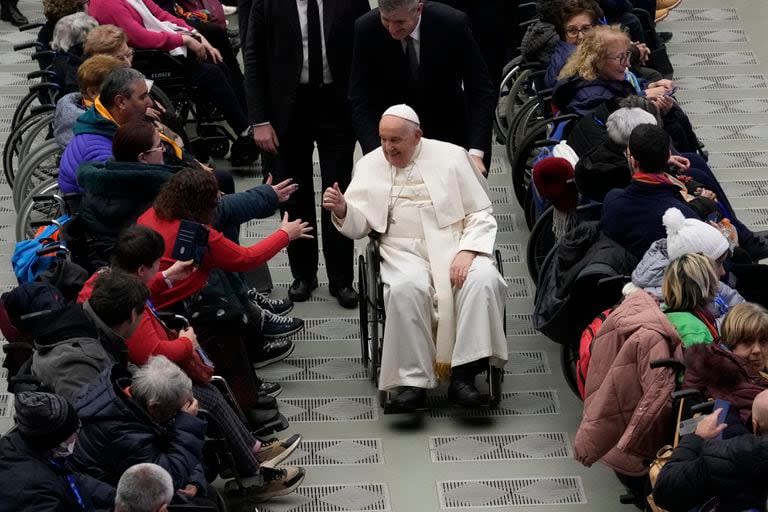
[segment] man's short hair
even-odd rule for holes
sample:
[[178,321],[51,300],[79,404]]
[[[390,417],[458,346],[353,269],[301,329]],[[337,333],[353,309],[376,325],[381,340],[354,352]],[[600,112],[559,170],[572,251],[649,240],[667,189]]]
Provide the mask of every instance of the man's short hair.
[[636,161],[643,172],[652,173],[661,173],[666,171],[668,161],[670,152],[670,139],[668,134],[661,128],[657,126],[649,124],[643,124],[636,127],[632,132],[629,139],[628,148],[631,155]]
[[648,124],[657,125],[656,118],[650,113],[639,108],[620,108],[612,113],[607,119],[606,124],[607,134],[611,141],[624,147],[628,145],[629,139],[631,134],[636,127],[642,124]]
[[152,463],[141,463],[132,466],[125,471],[118,482],[115,501],[115,512],[154,512],[164,505],[170,504],[174,494],[173,480],[169,473],[162,467]]
[[133,92],[134,85],[140,81],[145,80],[145,76],[137,70],[130,68],[116,68],[106,78],[102,84],[100,92],[100,99],[105,108],[111,108],[114,104],[116,96],[130,97]]
[[117,241],[112,256],[112,267],[131,274],[136,273],[140,266],[150,267],[164,254],[165,246],[163,238],[157,231],[144,226],[134,225],[122,232]]
[[378,5],[380,12],[392,12],[399,9],[404,7],[411,9],[415,8],[422,0],[379,0]]
[[175,364],[163,356],[152,356],[147,363],[134,372],[131,384],[131,395],[140,405],[146,409],[153,403],[157,404],[164,415],[171,415],[181,408],[192,392],[192,383],[189,377]]
[[94,313],[109,327],[115,327],[131,320],[132,313],[141,314],[149,297],[149,291],[139,277],[117,270],[111,270],[100,273],[96,279],[91,296],[88,301]]

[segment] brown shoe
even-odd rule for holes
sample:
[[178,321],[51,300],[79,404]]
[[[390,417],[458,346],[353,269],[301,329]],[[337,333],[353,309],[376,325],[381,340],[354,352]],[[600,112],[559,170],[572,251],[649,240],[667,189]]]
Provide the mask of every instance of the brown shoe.
[[273,468],[282,462],[293,453],[300,443],[302,439],[301,434],[296,434],[286,439],[282,440],[275,438],[263,442],[260,450],[256,453],[256,457],[261,466],[267,468]]
[[659,10],[666,9],[670,10],[676,8],[681,2],[681,0],[657,0],[656,7],[657,11]]
[[263,479],[263,485],[247,489],[247,500],[259,502],[268,500],[274,497],[286,495],[292,493],[304,480],[306,473],[305,468],[294,466],[286,466],[279,469],[274,469],[265,467],[261,469],[261,475]]
[[657,9],[655,13],[655,22],[659,22],[665,19],[669,14],[670,10],[668,9]]

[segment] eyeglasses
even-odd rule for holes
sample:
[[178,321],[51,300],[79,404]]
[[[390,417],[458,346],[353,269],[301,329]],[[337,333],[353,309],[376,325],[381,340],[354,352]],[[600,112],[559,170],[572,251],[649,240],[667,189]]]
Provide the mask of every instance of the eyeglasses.
[[584,25],[586,26],[578,27],[572,26],[566,27],[565,31],[566,35],[572,37],[576,37],[580,34],[585,34],[593,29],[595,27],[592,25]]
[[116,55],[116,58],[121,59],[132,59],[134,55],[134,51],[133,49],[129,49],[129,50],[123,53]]
[[619,55],[611,57],[605,57],[610,60],[614,60],[620,63],[627,62],[628,62],[631,55],[631,51],[627,51]]
[[149,153],[157,151],[160,151],[164,153],[166,150],[165,145],[161,142],[159,146],[151,148],[141,153],[144,154]]

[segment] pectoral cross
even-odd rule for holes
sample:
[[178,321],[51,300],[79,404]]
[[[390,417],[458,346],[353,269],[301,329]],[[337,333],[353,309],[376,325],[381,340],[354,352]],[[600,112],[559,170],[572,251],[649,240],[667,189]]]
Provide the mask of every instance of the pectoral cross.
[[396,223],[396,222],[393,217],[393,206],[390,206],[388,209],[387,223],[388,225]]

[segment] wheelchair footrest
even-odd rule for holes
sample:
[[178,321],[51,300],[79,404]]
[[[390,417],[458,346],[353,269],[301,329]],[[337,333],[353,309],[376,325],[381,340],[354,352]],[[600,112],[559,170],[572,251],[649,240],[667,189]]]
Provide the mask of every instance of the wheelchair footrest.
[[279,414],[275,419],[268,422],[261,426],[261,428],[251,433],[255,436],[258,437],[266,436],[276,432],[282,431],[288,428],[289,424],[288,420],[281,414]]

